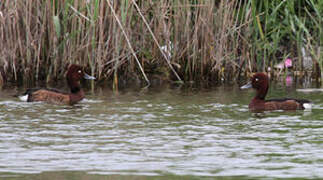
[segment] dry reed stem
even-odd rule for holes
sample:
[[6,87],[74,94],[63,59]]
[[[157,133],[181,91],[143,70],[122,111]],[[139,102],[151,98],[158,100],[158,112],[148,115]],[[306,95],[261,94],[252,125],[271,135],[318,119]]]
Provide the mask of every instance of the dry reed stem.
[[158,41],[155,36],[146,20],[137,4],[135,1],[136,0],[132,0],[133,3],[142,19],[150,33],[159,49],[163,56],[170,68],[173,72],[178,80],[182,82],[181,78],[179,76],[173,67],[168,59],[166,54],[165,53],[162,49],[158,42]]
[[110,6],[111,11],[113,14],[113,15],[119,26],[122,31],[123,34],[125,38],[133,56],[137,62],[138,65],[149,87],[150,83],[150,82],[147,77],[143,69],[135,52],[133,49],[129,39],[121,23],[114,10],[114,9],[110,3],[110,1],[108,0],[106,0],[108,4],[109,8]]

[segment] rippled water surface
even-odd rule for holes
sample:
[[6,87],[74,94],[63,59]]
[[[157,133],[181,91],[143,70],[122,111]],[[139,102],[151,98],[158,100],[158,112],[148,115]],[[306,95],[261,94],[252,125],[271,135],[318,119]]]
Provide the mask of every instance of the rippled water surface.
[[25,103],[12,96],[16,91],[8,89],[0,90],[0,178],[19,179],[23,177],[27,179],[33,179],[37,177],[41,179],[88,179],[110,177],[114,179],[149,179],[168,179],[224,177],[257,178],[290,178],[294,177],[309,178],[323,178],[323,118],[322,113],[323,103],[322,92],[297,92],[295,88],[287,88],[277,85],[270,89],[269,97],[279,97],[284,96],[311,99],[314,103],[312,111],[274,112],[269,112],[258,114],[249,113],[247,105],[254,94],[253,90],[240,91],[237,86],[223,86],[205,90],[159,87],[141,91],[123,91],[118,94],[113,93],[108,89],[99,89],[92,93],[88,92],[85,100],[75,106],[61,106],[42,103]]

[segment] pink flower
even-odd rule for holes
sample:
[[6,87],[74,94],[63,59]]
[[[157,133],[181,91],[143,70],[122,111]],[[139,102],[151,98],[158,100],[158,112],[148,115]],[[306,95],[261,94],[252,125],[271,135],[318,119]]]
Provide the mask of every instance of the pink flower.
[[285,68],[293,67],[292,66],[292,59],[288,58],[284,61]]

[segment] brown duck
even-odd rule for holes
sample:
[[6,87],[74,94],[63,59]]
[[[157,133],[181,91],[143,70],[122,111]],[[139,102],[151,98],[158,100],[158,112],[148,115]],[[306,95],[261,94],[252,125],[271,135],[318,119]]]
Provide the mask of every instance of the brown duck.
[[66,75],[67,82],[70,89],[70,93],[64,92],[62,92],[56,89],[42,88],[37,88],[27,89],[25,93],[21,96],[19,96],[20,99],[24,101],[30,102],[34,102],[41,101],[54,104],[67,104],[72,105],[80,101],[84,98],[84,92],[81,88],[80,83],[81,78],[88,79],[95,79],[94,77],[89,75],[85,73],[83,67],[73,64],[69,66],[68,71]]

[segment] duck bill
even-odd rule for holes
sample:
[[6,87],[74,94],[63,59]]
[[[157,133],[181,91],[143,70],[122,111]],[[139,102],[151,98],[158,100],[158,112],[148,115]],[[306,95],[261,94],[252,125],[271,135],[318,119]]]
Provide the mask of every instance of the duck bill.
[[246,84],[240,87],[240,89],[247,89],[252,87],[252,85],[251,81]]
[[96,79],[96,78],[85,73],[84,74],[83,78],[85,79],[92,80]]

